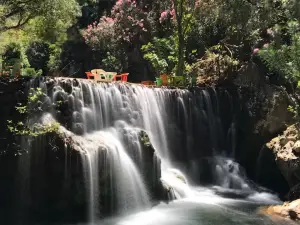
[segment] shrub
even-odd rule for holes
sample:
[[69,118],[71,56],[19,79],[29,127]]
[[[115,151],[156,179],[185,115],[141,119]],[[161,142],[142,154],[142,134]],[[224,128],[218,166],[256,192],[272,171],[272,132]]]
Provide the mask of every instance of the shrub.
[[232,56],[231,52],[225,48],[221,45],[216,45],[207,50],[203,58],[202,58],[195,63],[191,65],[189,76],[198,76],[198,83],[202,83],[207,82],[213,84],[218,82],[223,81],[231,77],[237,70],[238,64],[239,66],[239,61]]
[[30,44],[26,51],[26,55],[29,62],[30,66],[36,70],[42,70],[45,74],[48,69],[47,70],[47,65],[50,58],[50,53],[49,44],[48,44],[44,42],[34,42]]
[[17,43],[13,42],[9,44],[5,47],[4,55],[3,53],[2,57],[4,64],[9,65],[13,65],[15,59],[20,59],[21,57],[21,45]]
[[[115,53],[119,53],[117,52],[116,52],[113,53],[107,52],[106,57],[102,61],[105,70],[108,71],[122,72],[123,70],[123,62],[119,59],[123,57],[119,57],[121,56]],[[124,55],[123,60],[126,61],[126,55]],[[120,53],[121,55],[121,52]]]
[[59,46],[55,44],[51,44],[49,47],[49,60],[47,66],[47,67],[50,72],[53,72],[59,70],[60,67],[62,62],[61,61],[60,57],[62,52],[62,48]]
[[[287,34],[290,38],[290,43],[278,44],[278,41],[274,41],[270,44],[266,45],[257,52],[259,56],[268,67],[270,71],[275,73],[287,80],[293,82],[300,80],[300,26],[298,22],[292,21],[288,23],[287,30]],[[280,27],[276,28],[280,30]],[[282,40],[279,41],[282,42]]]
[[34,77],[42,75],[43,71],[42,73],[42,70],[38,70],[37,72],[34,68],[25,68],[23,69],[22,70],[22,76],[28,76],[26,77],[30,76],[28,77]]
[[162,73],[171,73],[176,71],[174,71],[177,61],[175,43],[175,39],[174,37],[166,38],[157,38],[155,37],[151,43],[150,41],[147,45],[143,45],[141,49],[144,54],[144,58],[149,61],[155,70],[156,74],[158,75]]

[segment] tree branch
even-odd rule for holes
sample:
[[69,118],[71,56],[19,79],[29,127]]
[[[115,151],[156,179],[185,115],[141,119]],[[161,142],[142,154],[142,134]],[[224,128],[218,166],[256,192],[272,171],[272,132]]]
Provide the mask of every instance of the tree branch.
[[34,17],[31,13],[26,19],[22,18],[20,18],[17,24],[12,26],[5,26],[2,28],[0,28],[1,33],[2,32],[13,29],[17,29],[21,28],[26,24],[28,23],[30,19],[34,18]]

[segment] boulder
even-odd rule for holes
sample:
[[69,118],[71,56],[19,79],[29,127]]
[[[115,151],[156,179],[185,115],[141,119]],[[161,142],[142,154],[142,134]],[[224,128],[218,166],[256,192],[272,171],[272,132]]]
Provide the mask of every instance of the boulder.
[[276,162],[281,172],[289,184],[290,188],[291,188],[300,182],[300,160],[299,155],[300,149],[299,124],[294,124],[286,129],[283,134],[273,139],[268,143],[266,144],[267,148],[272,150],[275,157]]
[[290,190],[286,196],[286,198],[288,201],[292,201],[298,199],[300,199],[300,184],[298,184],[296,185],[290,189]]
[[[291,124],[295,121],[292,113],[287,110],[289,105],[294,105],[292,99],[285,89],[280,87],[274,86],[265,86],[265,102],[261,105],[260,112],[266,112],[265,116],[257,122],[256,127],[256,132],[262,134],[275,134],[284,130],[287,124]],[[292,135],[284,135],[287,136],[292,139]]]
[[289,202],[287,202],[282,205],[271,206],[260,209],[260,213],[266,215],[268,215],[272,217],[282,218],[296,221],[300,221],[300,199],[294,201],[287,203]]
[[295,154],[299,154],[300,152],[300,140],[296,141],[293,147],[293,151]]

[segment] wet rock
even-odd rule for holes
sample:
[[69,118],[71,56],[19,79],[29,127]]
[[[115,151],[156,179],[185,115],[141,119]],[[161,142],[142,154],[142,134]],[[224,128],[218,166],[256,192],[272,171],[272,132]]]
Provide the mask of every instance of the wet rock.
[[68,98],[68,106],[70,111],[74,111],[75,109],[75,107],[74,100],[75,102],[74,97],[73,95],[69,95]]
[[279,142],[281,146],[285,146],[288,142],[288,139],[285,137],[280,137]]
[[73,126],[73,132],[78,135],[83,135],[84,133],[84,127],[82,123],[75,123]]
[[[266,113],[263,119],[260,120],[256,125],[256,132],[264,135],[269,134],[274,134],[281,131],[285,129],[286,124],[291,124],[295,121],[292,113],[287,110],[288,106],[294,104],[291,98],[285,89],[280,87],[274,86],[266,86],[265,90],[265,101],[259,111]],[[290,135],[285,135],[286,138]]]
[[42,103],[42,110],[45,111],[49,111],[52,107],[52,102],[50,98],[51,97],[46,96],[48,97],[45,97],[44,101]]
[[65,80],[62,82],[62,86],[65,91],[69,94],[73,93],[72,92],[72,80]]
[[79,81],[77,79],[73,79],[72,82],[73,86],[78,87],[79,85]]
[[82,114],[77,111],[73,112],[73,117],[72,115],[73,122],[78,123],[83,123],[83,118]]
[[286,197],[288,201],[292,201],[298,199],[300,199],[300,184],[299,184],[297,185],[296,185],[290,189],[290,190],[286,196]]
[[298,153],[299,155],[300,151],[300,140],[296,141],[296,142],[293,147],[294,154],[295,152],[297,154]]
[[67,98],[67,96],[65,92],[61,91],[57,91],[55,95],[55,96],[54,100],[55,104],[59,105],[60,103],[65,101]]
[[300,199],[290,202],[287,202],[282,205],[271,206],[263,208],[260,211],[261,214],[272,216],[274,217],[288,219],[296,221],[300,221]]
[[300,182],[300,161],[299,154],[300,150],[299,125],[300,124],[296,124],[289,127],[284,131],[282,135],[273,139],[268,143],[266,144],[267,148],[271,149],[275,156],[276,162],[281,172],[289,184],[290,187],[292,187]]

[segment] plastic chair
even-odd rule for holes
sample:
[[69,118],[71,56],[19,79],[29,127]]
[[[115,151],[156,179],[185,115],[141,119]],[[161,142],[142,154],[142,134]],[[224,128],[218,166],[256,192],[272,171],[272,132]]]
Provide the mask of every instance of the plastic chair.
[[[94,74],[90,72],[85,72],[87,76],[87,79],[93,79],[95,78]],[[92,77],[93,78],[91,78],[91,77]]]
[[106,72],[105,76],[106,74],[106,80],[109,81],[115,81],[116,79],[116,77],[117,73],[115,72]]
[[102,69],[93,69],[92,68],[91,73],[100,75],[101,74],[105,73],[106,72]]
[[160,77],[161,81],[162,79],[162,85],[168,85],[168,75],[164,74],[160,75]]
[[161,78],[156,78],[156,79],[155,83],[154,81],[155,85],[160,86],[162,86],[162,82]]
[[114,76],[116,77],[115,80],[118,78],[121,78],[122,83],[123,82],[127,82],[129,73],[124,73],[122,74]]
[[125,74],[121,74],[121,81],[126,82],[127,82],[129,73],[123,73]]

